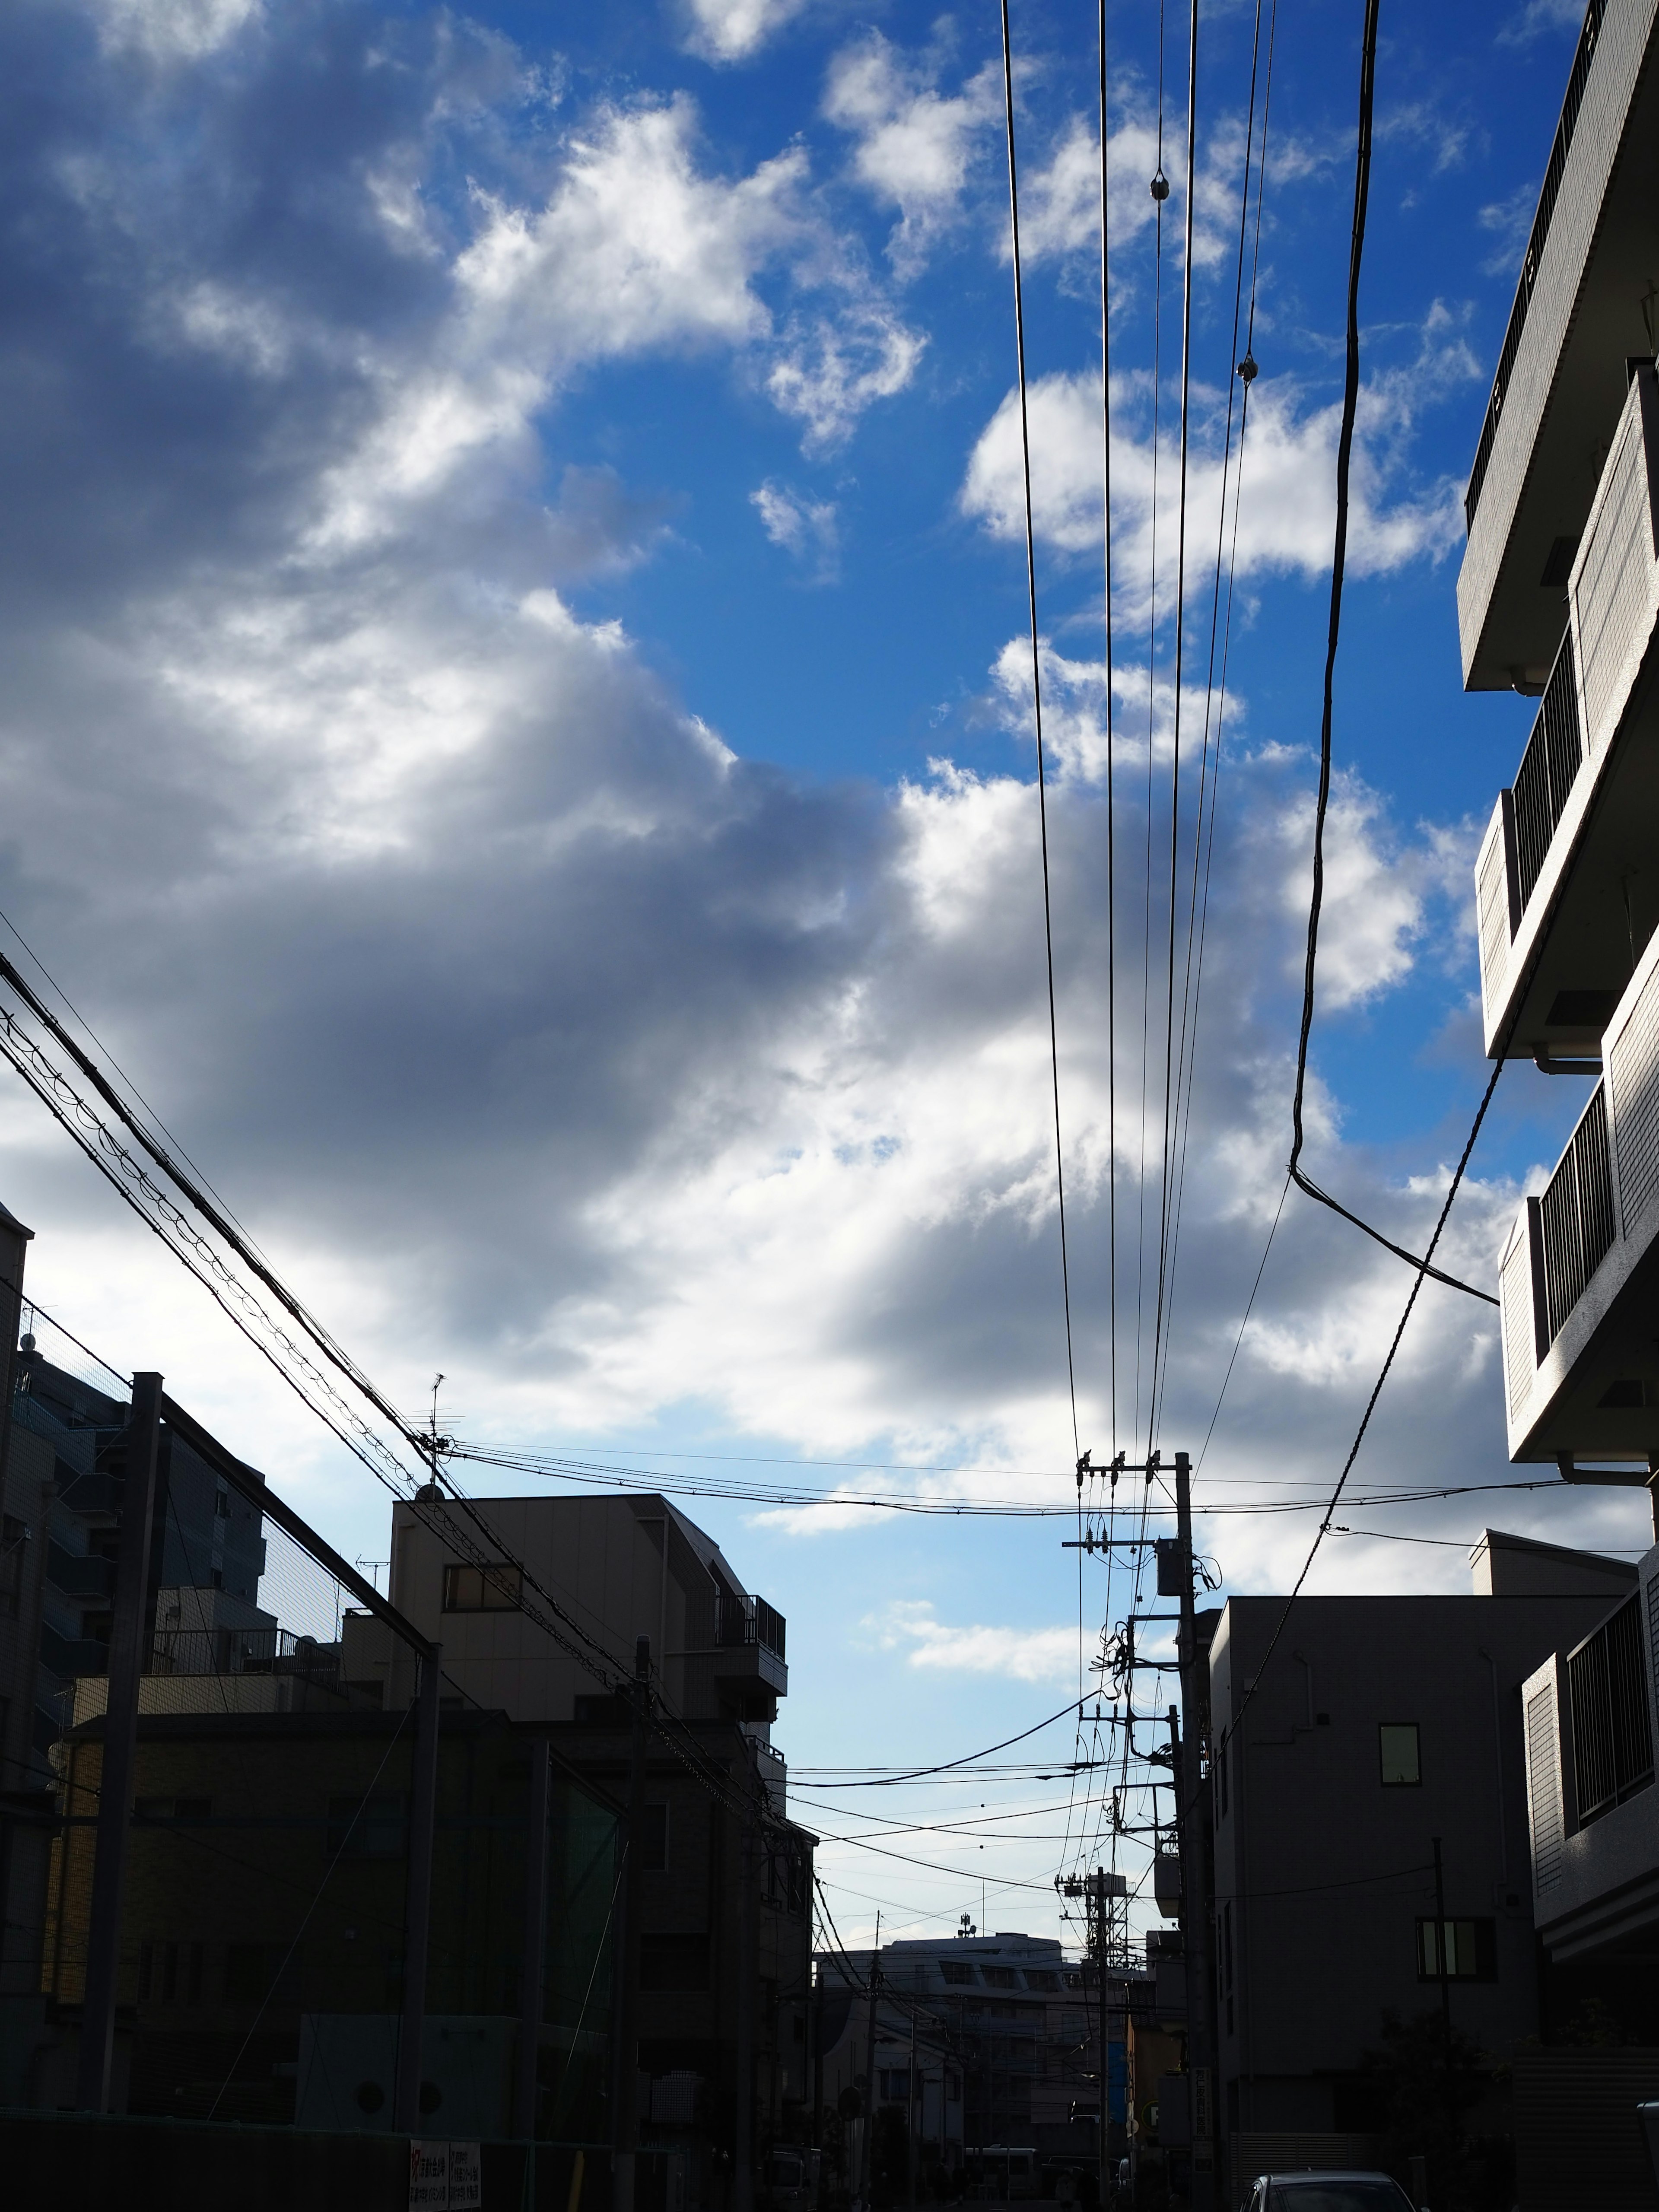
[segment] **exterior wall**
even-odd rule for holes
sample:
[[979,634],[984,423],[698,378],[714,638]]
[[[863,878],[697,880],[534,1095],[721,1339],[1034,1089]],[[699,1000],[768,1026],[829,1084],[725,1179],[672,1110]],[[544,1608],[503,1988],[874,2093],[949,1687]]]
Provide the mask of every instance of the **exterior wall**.
[[[675,1710],[689,1717],[714,1717],[730,1702],[722,1689],[750,1675],[767,1711],[787,1685],[782,1661],[753,1645],[725,1653],[715,1650],[715,1600],[741,1594],[741,1586],[712,1542],[660,1498],[543,1498],[489,1499],[479,1509],[504,1553],[524,1562],[534,1577],[605,1650],[617,1672],[632,1675],[636,1638],[648,1637],[659,1686]],[[542,1626],[521,1612],[444,1613],[444,1569],[464,1556],[448,1547],[420,1505],[394,1507],[390,1591],[392,1602],[425,1633],[443,1641],[446,1670],[482,1704],[528,1722],[568,1723],[599,1686],[584,1667],[553,1644]],[[407,1662],[395,1657],[389,1697],[401,1705],[413,1691]]]
[[[1221,2077],[1230,2130],[1333,2130],[1350,2125],[1345,2087],[1379,2037],[1385,2008],[1408,2018],[1438,2003],[1437,1984],[1417,1974],[1417,1921],[1434,1917],[1433,1838],[1442,1838],[1446,1917],[1492,1922],[1496,1978],[1451,1984],[1454,2022],[1495,2054],[1506,2055],[1538,2031],[1538,1997],[1528,1882],[1528,1821],[1521,1685],[1550,1650],[1577,1641],[1613,1608],[1605,1596],[1301,1598],[1234,1737],[1232,1725],[1284,1610],[1282,1598],[1232,1599],[1211,1651],[1215,1732],[1231,1737],[1214,1778]],[[1422,1779],[1417,1787],[1382,1785],[1377,1728],[1385,1722],[1418,1724]]]

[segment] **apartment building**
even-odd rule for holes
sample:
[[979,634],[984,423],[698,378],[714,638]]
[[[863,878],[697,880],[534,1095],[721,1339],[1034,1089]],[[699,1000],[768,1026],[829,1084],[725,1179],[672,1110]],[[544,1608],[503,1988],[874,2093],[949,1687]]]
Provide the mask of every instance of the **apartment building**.
[[[76,1681],[106,1673],[129,1407],[125,1401],[44,1358],[21,1322],[28,1317],[24,1267],[33,1232],[0,1207],[0,2102],[20,2096],[44,2025],[41,1971],[49,1846],[57,1809],[51,1751],[71,1724]],[[232,1644],[273,1645],[277,1622],[258,1604],[265,1551],[261,1511],[231,1492],[165,1424],[159,1449],[148,1626],[164,1663],[195,1670],[227,1663]]]
[[1654,0],[1590,0],[1572,67],[1465,497],[1468,534],[1457,591],[1465,687],[1516,690],[1539,702],[1511,785],[1500,793],[1477,862],[1485,1042],[1490,1057],[1527,1057],[1588,1091],[1582,1115],[1544,1192],[1521,1206],[1500,1269],[1509,1455],[1517,1461],[1623,1466],[1641,1482],[1659,1455],[1659,1345],[1651,1320],[1659,1265],[1659,706],[1654,637],[1659,614],[1659,76]]
[[[1387,2015],[1411,2023],[1445,2002],[1455,2027],[1502,2065],[1558,2030],[1583,1993],[1540,1972],[1529,1879],[1528,1773],[1537,1729],[1533,1680],[1557,1649],[1576,1652],[1636,1601],[1636,1571],[1626,1562],[1488,1530],[1472,1556],[1472,1595],[1301,1596],[1267,1666],[1264,1659],[1285,1618],[1281,1596],[1232,1597],[1210,1650],[1211,1691],[1218,1753],[1212,1771],[1220,2118],[1240,2170],[1262,2171],[1289,2154],[1295,2163],[1369,2164],[1364,2139],[1381,2126],[1378,2070],[1365,2055],[1383,2050]],[[1476,2131],[1503,2135],[1509,2116],[1496,2106]]]
[[[574,1653],[600,1651],[612,1676],[634,1676],[645,1642],[652,1694],[665,1723],[646,1739],[639,1911],[639,1993],[634,2052],[618,2057],[619,2079],[636,2061],[641,2149],[673,2158],[686,2208],[722,2202],[745,2133],[756,2175],[777,2146],[810,2143],[813,2065],[811,2046],[812,1834],[787,1818],[787,1765],[770,1734],[788,1683],[784,1615],[744,1587],[715,1542],[661,1496],[491,1498],[477,1524],[433,1492],[393,1509],[390,1596],[417,1630],[442,1644],[446,1686],[467,1702],[545,1735],[571,1768],[618,1802],[629,1799],[632,1748],[630,1700],[611,1694]],[[368,1623],[347,1621],[347,1674],[360,1682],[380,1668],[389,1708],[401,1709],[412,1692],[411,1668]],[[549,1597],[564,1617],[556,1639],[535,1617]],[[500,1564],[477,1564],[477,1542],[497,1546]],[[736,1809],[757,1806],[765,1790],[764,1821]],[[739,2099],[748,2097],[747,2129],[739,2126]]]

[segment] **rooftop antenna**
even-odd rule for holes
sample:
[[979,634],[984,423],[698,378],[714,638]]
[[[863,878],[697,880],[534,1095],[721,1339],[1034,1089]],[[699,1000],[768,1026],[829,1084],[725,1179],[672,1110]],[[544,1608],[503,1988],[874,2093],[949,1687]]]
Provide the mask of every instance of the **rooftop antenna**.
[[453,1440],[448,1435],[441,1433],[438,1428],[438,1397],[440,1388],[446,1377],[441,1370],[434,1375],[431,1393],[431,1401],[426,1434],[423,1443],[429,1466],[429,1487],[434,1495],[439,1494],[438,1474],[440,1456],[451,1448]]

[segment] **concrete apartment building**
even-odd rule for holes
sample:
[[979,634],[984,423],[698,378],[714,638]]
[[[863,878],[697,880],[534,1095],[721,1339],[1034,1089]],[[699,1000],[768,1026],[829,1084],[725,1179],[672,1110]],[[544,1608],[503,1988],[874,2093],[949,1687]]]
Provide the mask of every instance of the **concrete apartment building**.
[[1515,689],[1540,701],[1511,787],[1501,792],[1476,866],[1486,1048],[1491,1057],[1530,1058],[1589,1091],[1576,1128],[1541,1196],[1523,1201],[1500,1267],[1509,1455],[1517,1462],[1621,1463],[1640,1482],[1659,1454],[1659,1346],[1650,1321],[1659,1270],[1659,708],[1654,638],[1659,615],[1659,387],[1654,367],[1659,307],[1659,90],[1654,0],[1592,0],[1583,25],[1465,500],[1469,533],[1457,587],[1464,681],[1469,690]]
[[[721,2201],[738,2142],[738,2099],[747,2095],[753,2171],[763,2173],[773,2147],[810,2142],[812,2116],[811,1966],[812,1834],[787,1820],[786,1764],[769,1737],[788,1680],[783,1615],[744,1588],[715,1544],[669,1501],[659,1496],[491,1498],[479,1510],[501,1559],[522,1565],[481,1570],[445,1532],[450,1512],[433,1494],[393,1508],[391,1601],[423,1633],[442,1644],[445,1682],[466,1700],[548,1736],[570,1767],[618,1802],[629,1790],[630,1712],[523,1609],[540,1587],[605,1651],[616,1674],[633,1675],[640,1638],[648,1639],[651,1687],[673,1726],[650,1734],[646,1748],[636,2053],[642,2148],[674,2156],[687,2207]],[[381,1650],[388,1706],[406,1704],[412,1686],[406,1661]],[[697,1778],[682,1745],[723,1778],[719,1795]],[[368,1649],[372,1626],[348,1622],[347,1652]],[[733,1811],[757,1805],[763,1786],[769,1811],[764,1821]],[[366,1662],[352,1656],[347,1672],[362,1680]]]
[[[1576,1649],[1635,1599],[1636,1571],[1629,1564],[1489,1531],[1473,1556],[1474,1595],[1301,1597],[1266,1668],[1263,1658],[1284,1615],[1282,1597],[1231,1598],[1210,1650],[1212,1730],[1226,1745],[1212,1767],[1220,2114],[1239,2171],[1273,2163],[1274,2141],[1322,2139],[1325,2163],[1337,2162],[1338,2138],[1364,2138],[1380,2124],[1364,2052],[1381,2047],[1385,2012],[1407,2021],[1438,2007],[1443,1960],[1452,2023],[1499,2062],[1533,2045],[1583,1999],[1582,1985],[1539,1971],[1528,1842],[1528,1741],[1534,1728],[1522,1690],[1555,1649]],[[1435,1841],[1439,1841],[1443,1911],[1437,1905]]]

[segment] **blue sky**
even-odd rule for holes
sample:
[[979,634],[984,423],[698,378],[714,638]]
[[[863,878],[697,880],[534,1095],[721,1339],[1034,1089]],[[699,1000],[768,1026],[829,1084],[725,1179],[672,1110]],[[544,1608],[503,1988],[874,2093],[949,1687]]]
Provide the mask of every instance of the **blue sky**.
[[[412,1407],[441,1368],[449,1420],[477,1443],[599,1453],[687,1473],[771,1459],[902,1464],[869,1480],[932,1498],[1070,1496],[996,16],[988,11],[691,0],[627,10],[37,0],[0,25],[6,103],[0,904],[80,1014],[313,1305],[386,1389]],[[1311,1156],[1326,1182],[1407,1242],[1425,1235],[1486,1073],[1479,1055],[1470,869],[1527,733],[1527,702],[1460,690],[1459,501],[1577,22],[1569,9],[1389,5],[1378,63],[1378,131],[1362,311],[1365,388],[1339,694]],[[1286,1151],[1330,535],[1358,11],[1280,0],[1222,770],[1161,1444],[1197,1446],[1215,1415]],[[1081,1441],[1109,1436],[1097,155],[1093,20],[1083,9],[1014,7],[1055,951]],[[1075,1687],[1078,1565],[1059,1525],[685,1501],[789,1620],[794,1685],[779,1736],[799,1769],[953,1756],[1025,1728]],[[1169,757],[1186,25],[1167,10],[1158,567],[1150,550],[1158,15],[1113,6],[1120,1221],[1137,1212],[1150,584],[1160,840]],[[35,1229],[41,1301],[121,1364],[156,1366],[353,1553],[383,1553],[384,1504],[19,1091],[0,1095],[0,1196]],[[1292,1201],[1200,1482],[1206,1509],[1313,1497],[1340,1462],[1407,1285],[1396,1263]],[[1200,15],[1188,681],[1203,670],[1227,390],[1252,8]],[[1360,1468],[1373,1485],[1505,1480],[1495,1334],[1487,1309],[1431,1291]],[[931,1845],[936,1875],[833,1847],[845,1929],[977,1915],[981,1861],[1007,1891],[1000,1924],[1049,1925],[1063,1814]],[[1333,1540],[1317,1587],[1458,1586],[1484,1520],[1628,1548],[1645,1511],[1627,1498],[1500,1496],[1355,1513],[1431,1541]],[[1448,1247],[1489,1280],[1520,1193],[1560,1145],[1583,1088],[1507,1074]],[[1205,1538],[1233,1589],[1280,1587],[1296,1571],[1307,1515],[1215,1513]],[[1121,1245],[1121,1442],[1152,1310]],[[1106,1600],[1093,1563],[1080,1606],[1093,1650]]]

